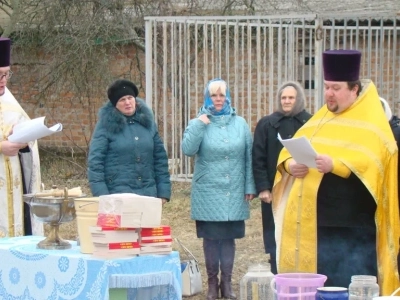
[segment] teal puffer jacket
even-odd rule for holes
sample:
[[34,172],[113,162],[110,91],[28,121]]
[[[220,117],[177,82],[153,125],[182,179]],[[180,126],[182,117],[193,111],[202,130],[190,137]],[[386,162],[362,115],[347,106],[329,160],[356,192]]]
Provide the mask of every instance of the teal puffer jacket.
[[137,106],[135,114],[129,117],[123,115],[110,103],[105,104],[99,111],[99,120],[94,131],[90,145],[88,161],[88,177],[92,195],[97,196],[116,193],[135,193],[140,195],[170,199],[171,185],[168,167],[168,158],[163,143],[160,138],[151,109],[146,105],[144,101],[137,98]]
[[[235,111],[232,107],[230,115],[215,116],[207,115],[211,122],[207,125],[197,118],[190,121],[184,133],[182,144],[183,153],[188,156],[195,156],[195,165],[192,183],[191,200],[191,218],[195,220],[210,221],[233,221],[249,219],[249,203],[245,198],[245,194],[256,194],[255,189],[252,168],[252,141],[251,132],[245,120],[241,117],[236,115]],[[204,109],[199,114],[207,113]]]

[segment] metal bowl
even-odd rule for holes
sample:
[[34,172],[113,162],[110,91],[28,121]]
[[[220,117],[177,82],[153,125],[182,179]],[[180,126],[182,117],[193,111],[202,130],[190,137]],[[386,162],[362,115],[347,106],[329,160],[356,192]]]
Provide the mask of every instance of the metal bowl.
[[[64,197],[38,197],[33,194],[23,196],[24,202],[30,206],[30,210],[35,219],[46,224],[49,224],[51,228],[45,239],[37,244],[37,248],[53,250],[62,250],[71,248],[71,244],[69,242],[62,239],[59,234],[59,225],[65,223],[73,221],[76,217],[76,213],[74,203],[74,199],[79,197],[68,197],[68,189],[64,188]],[[85,195],[80,196],[85,198]]]
[[32,215],[38,220],[44,223],[53,224],[60,224],[69,222],[73,221],[76,217],[76,213],[74,205],[74,198],[68,198],[42,197],[37,198],[35,197],[24,196],[24,202],[30,205]]

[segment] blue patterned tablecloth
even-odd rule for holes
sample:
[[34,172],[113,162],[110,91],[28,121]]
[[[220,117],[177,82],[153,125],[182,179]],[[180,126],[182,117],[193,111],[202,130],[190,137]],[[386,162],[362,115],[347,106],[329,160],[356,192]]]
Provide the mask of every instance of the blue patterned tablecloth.
[[37,243],[45,238],[34,236],[7,238],[0,239],[0,299],[37,300],[50,299],[80,299],[109,300],[109,288],[146,288],[154,286],[160,286],[164,288],[157,288],[159,294],[157,299],[182,299],[181,292],[181,270],[179,253],[174,251],[168,255],[157,255],[141,256],[130,258],[106,260],[94,258],[86,254],[81,254],[76,242],[71,241],[72,248],[67,250],[44,250],[36,248]]

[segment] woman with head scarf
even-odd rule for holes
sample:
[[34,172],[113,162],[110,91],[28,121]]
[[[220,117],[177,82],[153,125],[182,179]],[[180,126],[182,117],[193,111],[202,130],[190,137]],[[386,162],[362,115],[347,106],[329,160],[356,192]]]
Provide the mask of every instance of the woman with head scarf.
[[96,196],[118,193],[134,193],[139,195],[162,198],[163,203],[170,200],[171,190],[170,176],[168,169],[168,159],[164,145],[159,136],[157,127],[154,120],[153,113],[143,100],[137,98],[138,90],[135,84],[127,80],[116,80],[107,90],[109,101],[100,109],[99,119],[92,137],[89,151],[88,164],[88,177],[92,194]]
[[276,101],[277,107],[277,111],[260,119],[256,127],[254,135],[253,152],[253,171],[257,192],[261,201],[262,213],[263,236],[265,252],[270,254],[271,271],[275,274],[277,274],[276,255],[275,228],[271,205],[272,195],[272,189],[276,172],[276,167],[279,154],[283,146],[277,137],[278,132],[282,139],[287,139],[292,138],[295,133],[311,116],[305,109],[305,96],[303,88],[296,82],[290,81],[282,84],[278,91]]
[[[204,92],[204,104],[201,108],[197,118],[191,120],[185,130],[181,148],[186,156],[195,156],[195,164],[192,182],[191,201],[191,218],[196,221],[197,238],[203,238],[203,247],[208,279],[208,289],[207,300],[219,299],[219,288],[224,299],[237,299],[233,291],[231,281],[235,252],[235,239],[245,237],[245,220],[249,218],[249,201],[254,198],[255,190],[251,163],[252,143],[251,132],[248,125],[244,119],[236,114],[235,109],[231,107],[231,100],[229,90],[225,81],[217,78],[210,81],[207,85]],[[221,271],[220,283],[218,277],[219,271]]]

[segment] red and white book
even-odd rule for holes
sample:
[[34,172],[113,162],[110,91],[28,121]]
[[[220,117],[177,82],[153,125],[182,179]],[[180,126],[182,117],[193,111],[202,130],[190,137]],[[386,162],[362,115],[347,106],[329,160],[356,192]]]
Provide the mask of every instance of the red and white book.
[[171,235],[153,236],[142,236],[140,233],[139,235],[139,239],[143,241],[152,241],[154,242],[161,241],[165,242],[165,240],[171,240],[172,243],[172,237]]
[[161,254],[170,254],[172,250],[172,246],[142,246],[140,249],[140,255]]
[[135,241],[131,242],[124,242],[108,243],[108,249],[111,250],[116,250],[133,249],[140,248],[139,242]]
[[118,250],[133,249],[140,248],[139,242],[137,241],[133,241],[129,242],[119,242],[103,243],[99,243],[97,242],[93,243],[94,247],[94,248],[104,250]]
[[89,228],[93,244],[94,243],[106,243],[137,242],[139,238],[139,234],[135,228],[125,228],[107,227],[103,227],[95,226]]
[[171,234],[171,230],[170,226],[166,225],[162,225],[158,227],[146,228],[142,228],[140,231],[140,235],[143,237],[165,236],[170,236]]
[[147,239],[149,240],[144,239],[140,239],[139,242],[140,246],[172,246],[172,238],[158,239],[159,238],[155,239]]
[[121,257],[134,256],[140,254],[140,246],[138,242],[128,242],[106,243],[93,243],[94,248],[93,252],[93,256],[108,258],[106,257],[113,258]]
[[90,226],[92,229],[100,231],[134,231],[136,232],[140,229],[136,228],[118,227],[100,226]]

